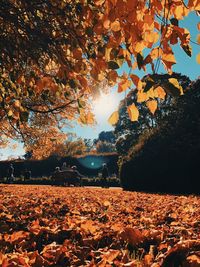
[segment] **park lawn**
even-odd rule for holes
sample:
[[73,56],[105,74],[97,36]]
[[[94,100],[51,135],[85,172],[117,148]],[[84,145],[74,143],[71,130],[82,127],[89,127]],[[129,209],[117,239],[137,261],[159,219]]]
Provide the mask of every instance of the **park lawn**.
[[170,267],[181,266],[200,266],[200,197],[191,195],[187,196],[165,195],[131,192],[126,192],[119,188],[106,189],[94,187],[63,187],[24,185],[2,185],[0,187],[0,266],[6,267],[10,266],[33,266],[37,267],[46,266],[133,266],[151,266],[155,267],[162,266]]

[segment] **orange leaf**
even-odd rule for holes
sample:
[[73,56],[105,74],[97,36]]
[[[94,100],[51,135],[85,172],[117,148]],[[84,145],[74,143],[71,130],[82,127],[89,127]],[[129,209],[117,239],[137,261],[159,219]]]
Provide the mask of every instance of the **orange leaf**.
[[112,264],[114,259],[119,255],[120,251],[119,250],[115,250],[111,249],[109,251],[104,253],[102,257],[104,260],[110,264]]
[[166,94],[164,90],[161,86],[159,86],[155,88],[154,93],[155,97],[157,97],[164,100],[166,95]]
[[146,104],[152,114],[154,114],[157,108],[157,101],[155,100],[149,100]]
[[116,22],[115,20],[112,24],[111,22],[111,29],[115,32],[120,31],[121,28],[120,23],[117,19]]
[[197,43],[200,44],[200,34],[198,34],[197,37]]
[[165,54],[166,53],[162,54],[162,60],[167,70],[170,71],[173,64],[177,63],[176,62],[175,58],[173,53]]
[[110,27],[110,21],[111,20],[107,19],[103,22],[103,25],[105,29],[109,29]]
[[138,82],[139,84],[140,79],[137,75],[131,74],[130,77],[137,88]]
[[200,53],[196,56],[196,60],[199,65],[200,63]]
[[174,64],[176,63],[176,61],[174,56],[175,55],[171,53],[167,54],[163,53],[162,56],[162,60],[165,61],[170,62]]
[[152,43],[152,44],[157,42],[159,38],[159,36],[158,32],[145,31],[144,36],[143,34],[143,38],[146,42],[151,43]]
[[148,95],[146,95],[148,94],[141,91],[138,91],[137,96],[137,102],[140,103],[141,103],[149,99]]
[[75,59],[79,59],[82,58],[82,49],[80,48],[76,48],[78,49],[74,49],[73,52],[73,56]]
[[119,83],[118,88],[118,92],[120,93],[128,89],[131,85],[131,81],[127,79],[124,79]]
[[135,228],[132,228],[128,227],[126,228],[120,233],[120,237],[125,241],[126,241],[133,246],[139,245],[138,244],[143,242],[144,238],[144,237],[141,232],[141,231]]
[[137,108],[134,103],[133,104],[127,107],[127,110],[131,121],[138,121],[139,113],[138,109]]
[[150,55],[152,59],[153,60],[161,56],[162,54],[162,49],[159,47],[155,47],[157,48],[152,49],[150,53]]

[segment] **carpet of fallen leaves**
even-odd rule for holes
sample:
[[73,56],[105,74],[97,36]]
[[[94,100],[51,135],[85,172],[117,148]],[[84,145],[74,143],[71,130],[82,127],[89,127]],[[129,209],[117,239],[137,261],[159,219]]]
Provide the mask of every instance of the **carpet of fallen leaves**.
[[27,267],[58,266],[135,266],[172,267],[181,266],[185,267],[190,266],[195,267],[200,265],[200,196],[182,196],[151,194],[134,192],[126,192],[119,189],[87,188],[39,186],[7,185],[0,185],[0,266],[4,267],[23,266]]

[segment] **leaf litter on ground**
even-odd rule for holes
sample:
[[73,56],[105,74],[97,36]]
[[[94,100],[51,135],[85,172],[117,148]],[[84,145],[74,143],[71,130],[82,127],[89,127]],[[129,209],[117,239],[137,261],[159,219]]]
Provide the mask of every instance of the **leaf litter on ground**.
[[119,189],[88,188],[15,185],[0,185],[0,266],[5,267],[19,266],[23,267],[60,266],[86,266],[91,267],[95,266],[106,267],[113,266],[170,267],[174,266],[193,267],[200,266],[200,197],[193,195],[186,196],[182,195],[166,195],[135,192],[127,192]]

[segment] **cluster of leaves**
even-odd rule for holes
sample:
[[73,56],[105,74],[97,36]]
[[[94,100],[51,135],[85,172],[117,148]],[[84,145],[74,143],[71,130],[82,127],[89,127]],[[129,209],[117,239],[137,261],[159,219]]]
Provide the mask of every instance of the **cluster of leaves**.
[[[90,109],[89,100],[91,96],[96,95],[102,82],[107,81],[110,87],[118,82],[118,91],[121,92],[134,85],[141,96],[147,100],[147,94],[152,86],[152,81],[142,82],[133,72],[135,68],[144,69],[150,63],[153,71],[157,71],[159,60],[163,63],[167,71],[171,72],[171,68],[176,62],[171,46],[179,42],[184,51],[191,56],[190,34],[186,29],[179,27],[179,21],[193,11],[199,12],[200,5],[198,0],[189,0],[187,4],[183,1],[167,0],[160,1],[156,0],[147,1],[131,0],[78,0],[74,1],[36,0],[30,2],[3,0],[0,9],[0,25],[1,29],[0,40],[0,79],[0,102],[1,106],[0,118],[5,126],[1,126],[1,130],[8,136],[19,135],[25,143],[27,139],[26,132],[30,125],[33,117],[38,126],[42,124],[34,118],[39,115],[49,114],[44,118],[54,126],[63,119],[68,120],[75,118],[82,123],[93,123],[94,119]],[[174,92],[183,93],[176,79],[169,79],[168,88],[173,88]],[[131,105],[128,109],[132,121],[136,120],[139,114],[136,105]],[[117,70],[126,62],[130,68],[129,74],[118,75]],[[148,105],[151,112],[156,110],[156,101],[149,100]],[[163,95],[163,90],[153,87],[154,94]],[[117,112],[110,122],[114,124],[116,120]],[[144,58],[143,51],[147,48],[146,56]]]
[[199,217],[200,198],[193,196],[176,196],[126,192],[115,189],[61,188],[57,187],[19,186],[20,185],[6,186],[0,185],[0,251],[0,263],[2,267],[21,266],[90,266],[153,266],[157,267],[172,266],[198,266],[200,262],[199,255],[200,248]]
[[[119,119],[115,127],[114,133],[116,137],[116,149],[120,155],[127,155],[127,151],[136,144],[138,143],[138,138],[143,134],[147,133],[153,129],[158,126],[162,121],[163,117],[165,117],[172,113],[175,108],[176,95],[172,94],[166,94],[162,88],[164,86],[167,84],[169,79],[177,79],[184,93],[189,88],[190,80],[187,76],[184,76],[178,73],[173,73],[172,75],[164,74],[161,75],[157,74],[145,76],[142,80],[155,80],[158,85],[157,89],[160,95],[156,97],[157,105],[157,109],[152,109],[152,112],[149,112],[149,108],[153,108],[154,100],[151,100],[153,105],[149,106],[149,101],[145,101],[146,105],[141,101],[142,95],[137,95],[135,91],[131,91],[124,100],[120,101],[119,112]],[[139,102],[137,107],[140,114],[140,118],[139,121],[131,122],[127,110],[127,106],[132,106],[137,100]],[[154,94],[151,88],[147,93],[150,95]]]

